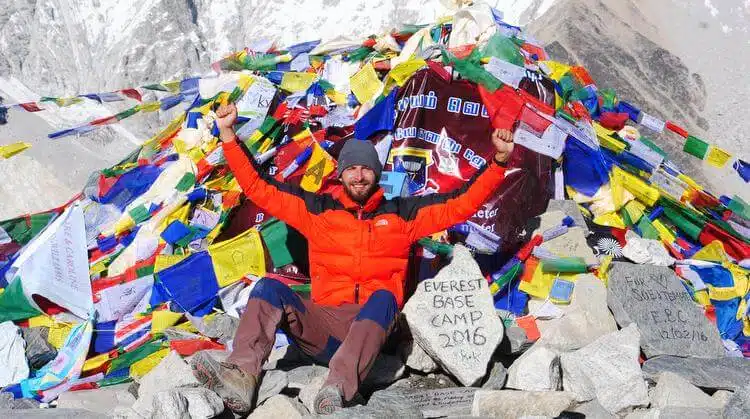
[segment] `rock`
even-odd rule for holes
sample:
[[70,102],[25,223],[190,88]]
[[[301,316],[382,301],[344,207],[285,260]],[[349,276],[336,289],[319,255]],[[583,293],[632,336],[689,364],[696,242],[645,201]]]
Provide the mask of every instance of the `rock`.
[[303,405],[295,399],[281,395],[274,395],[266,400],[263,404],[256,408],[248,417],[254,419],[268,419],[287,418],[291,419],[300,418],[309,413],[305,406]]
[[85,390],[70,392],[65,392],[60,395],[57,400],[57,408],[81,409],[98,413],[108,414],[119,407],[127,408],[131,406],[135,403],[136,399],[128,390],[129,384],[123,384],[92,390]]
[[431,357],[447,371],[455,376],[466,386],[475,384],[486,374],[488,362],[503,337],[503,324],[495,312],[493,301],[488,286],[470,252],[464,247],[459,245],[454,248],[452,262],[440,271],[434,278],[423,281],[419,284],[415,293],[406,303],[403,312],[414,339]]
[[7,419],[34,419],[39,418],[62,419],[107,419],[106,415],[101,414],[80,409],[54,409],[50,408],[42,409],[25,409],[21,410],[15,409],[6,409],[0,408],[0,418]]
[[572,200],[550,200],[546,212],[557,211],[561,211],[565,214],[563,215],[572,217],[575,223],[575,226],[582,228],[586,236],[590,233],[590,232],[577,203]]
[[411,340],[401,346],[402,351],[402,355],[405,360],[405,364],[411,369],[425,373],[430,373],[439,369],[439,367],[431,357],[417,343]]
[[561,389],[562,381],[560,367],[560,359],[558,353],[538,344],[535,344],[515,361],[508,370],[507,388],[530,391],[556,391]]
[[49,331],[49,327],[34,327],[32,328],[21,328],[23,338],[26,342],[25,355],[28,361],[29,366],[33,369],[39,369],[57,356],[57,351],[47,340]]
[[621,330],[601,337],[592,343],[574,352],[562,354],[560,359],[563,373],[563,388],[575,394],[578,401],[586,401],[596,399],[610,413],[615,414],[629,407],[644,406],[649,403],[646,383],[643,379],[638,359],[640,354],[639,345],[640,336],[636,326],[632,324]]
[[582,403],[578,405],[569,412],[583,414],[585,418],[592,419],[613,419],[617,417],[612,414],[602,407],[600,403],[595,400],[590,401]]
[[648,359],[660,355],[671,355],[689,357],[718,358],[724,356],[724,348],[715,325],[711,324],[699,308],[671,269],[664,267],[638,265],[622,262],[613,262],[609,275],[607,302],[619,325],[623,327],[631,323],[636,323],[641,334],[641,348]]
[[522,353],[528,349],[533,343],[529,341],[525,330],[517,325],[513,325],[506,328],[504,337],[500,344],[500,352],[507,355],[516,355]]
[[374,393],[377,394],[391,392],[400,394],[416,406],[425,418],[449,416],[470,415],[475,392],[479,389],[468,387],[455,387],[451,388],[422,390],[390,389]]
[[[544,242],[540,247],[553,253],[556,255],[566,257],[580,257],[584,259],[587,264],[595,264],[599,262],[586,240],[587,231],[583,228],[578,226],[569,228],[567,233],[563,235]],[[562,221],[566,215],[559,211],[553,211],[540,215],[541,221],[540,227],[533,233],[541,235],[545,230],[561,225]]]
[[[617,330],[617,325],[607,305],[607,289],[603,282],[591,274],[579,275],[576,281],[571,303],[567,306],[559,306],[564,314],[562,318],[549,320],[537,319],[537,324],[541,335],[538,344],[560,351],[569,351],[582,348],[602,336]],[[529,303],[529,312],[533,314],[542,303],[533,299]]]
[[35,409],[39,408],[40,403],[33,399],[29,399],[25,398],[21,399],[15,399],[11,393],[7,392],[0,392],[0,409]]
[[190,321],[198,330],[203,335],[217,340],[223,344],[233,339],[239,324],[239,319],[223,313],[218,313],[211,316],[207,316],[206,319],[197,317],[189,316]]
[[388,390],[374,392],[366,406],[358,406],[341,410],[324,418],[349,419],[393,418],[400,418],[417,419],[423,417],[419,408],[402,394]]
[[497,361],[493,365],[488,378],[481,388],[488,390],[500,390],[504,388],[508,374],[508,371],[505,366],[501,362]]
[[472,407],[472,416],[487,416],[507,418],[518,418],[526,416],[535,416],[556,417],[573,405],[576,396],[568,392],[536,391],[492,390],[478,390],[475,395]]
[[734,393],[734,394],[728,401],[724,407],[723,414],[724,418],[730,419],[735,418],[746,418],[750,417],[750,384],[748,384]]
[[205,419],[212,418],[224,411],[224,404],[220,396],[213,392],[203,387],[198,387],[194,388],[177,388],[158,392],[153,397],[153,411],[152,418],[166,418]]
[[138,399],[132,407],[135,411],[144,416],[148,416],[151,414],[153,405],[152,400],[155,394],[159,392],[179,387],[190,386],[198,386],[199,382],[194,377],[190,367],[180,356],[177,352],[172,351],[150,372],[140,379],[138,391],[139,395]]
[[451,388],[459,385],[450,376],[438,373],[436,374],[430,374],[426,376],[412,375],[407,378],[399,380],[389,387],[387,389],[405,389],[409,390],[424,389],[434,389]]
[[311,412],[315,412],[314,406],[314,402],[316,397],[323,385],[327,376],[327,373],[326,376],[319,376],[314,378],[307,384],[301,388],[299,392],[298,397],[305,407]]
[[721,411],[713,409],[703,409],[679,407],[669,407],[661,409],[635,410],[624,417],[627,419],[722,419]]
[[657,385],[650,396],[652,408],[682,407],[693,408],[722,409],[723,405],[720,401],[716,400],[680,376],[670,372],[664,372],[659,377]]
[[327,376],[328,372],[328,368],[317,365],[306,365],[291,370],[287,372],[288,383],[288,387],[300,389],[309,384],[316,378],[323,376]]
[[733,392],[725,390],[717,390],[711,397],[720,403],[722,407],[724,407],[734,394]]
[[277,348],[272,349],[270,356],[263,366],[263,370],[283,369],[287,371],[304,365],[310,365],[311,363],[310,358],[306,355],[294,344],[290,344]]
[[698,387],[706,389],[719,389],[736,391],[746,385],[750,376],[750,359],[725,357],[716,359],[684,358],[672,356],[660,356],[646,361],[643,365],[642,370],[645,378],[652,382],[656,382],[660,374],[665,371],[672,372],[679,375]]
[[360,386],[364,389],[372,389],[381,388],[392,384],[399,379],[404,376],[406,367],[400,357],[381,353],[376,359],[369,373]]
[[270,370],[263,375],[258,392],[256,404],[260,404],[267,399],[278,394],[287,387],[288,381],[287,372],[278,370]]

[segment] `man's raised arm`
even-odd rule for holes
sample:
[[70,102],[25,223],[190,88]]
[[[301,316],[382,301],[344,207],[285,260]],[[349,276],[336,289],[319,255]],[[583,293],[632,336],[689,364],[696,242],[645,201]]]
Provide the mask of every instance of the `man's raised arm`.
[[467,220],[478,211],[487,200],[495,194],[505,178],[506,169],[505,165],[513,150],[513,136],[509,129],[495,130],[491,138],[497,151],[492,161],[473,176],[471,180],[459,189],[450,193],[428,195],[423,197],[407,198],[402,201],[402,216],[409,221],[409,235],[411,242],[416,241],[423,237],[443,230],[449,227]]
[[308,211],[308,205],[314,205],[315,195],[305,191],[298,187],[279,182],[268,176],[261,175],[257,166],[248,156],[239,142],[232,128],[237,118],[237,111],[234,104],[220,106],[216,111],[217,117],[216,122],[220,132],[220,136],[225,157],[234,175],[246,196],[259,207],[275,217],[287,223],[305,235],[311,230],[311,222],[314,215]]

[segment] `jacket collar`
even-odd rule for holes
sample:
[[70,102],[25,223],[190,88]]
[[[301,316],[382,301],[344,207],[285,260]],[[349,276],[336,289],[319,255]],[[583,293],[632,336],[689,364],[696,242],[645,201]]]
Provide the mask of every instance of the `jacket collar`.
[[366,212],[374,212],[379,206],[384,197],[384,190],[379,186],[374,193],[370,197],[363,206],[351,199],[345,191],[343,186],[339,186],[332,195],[336,199],[348,210],[357,210],[361,208]]

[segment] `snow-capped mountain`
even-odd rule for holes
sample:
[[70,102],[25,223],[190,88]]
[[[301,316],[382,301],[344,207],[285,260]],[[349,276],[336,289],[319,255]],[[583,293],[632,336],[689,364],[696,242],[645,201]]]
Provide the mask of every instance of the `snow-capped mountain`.
[[[445,14],[456,0],[277,0],[0,0],[0,95],[8,102],[34,100],[44,95],[59,96],[118,89],[208,72],[210,63],[244,46],[283,45],[344,35],[359,38],[408,23],[428,23]],[[750,84],[741,80],[750,67],[748,35],[750,1],[686,0],[491,0],[487,2],[503,12],[508,23],[530,27],[529,33],[548,45],[554,56],[588,66],[601,87],[616,87],[623,98],[644,102],[643,106],[663,116],[674,118],[732,152],[746,154],[749,123],[739,117],[744,99],[750,95]],[[171,114],[144,114],[75,139],[47,140],[46,133],[126,108],[121,102],[110,107],[88,104],[30,114],[11,111],[9,124],[0,127],[0,144],[23,140],[33,144],[33,148],[10,160],[0,161],[0,219],[59,205],[80,190],[90,171],[113,164],[171,119]]]

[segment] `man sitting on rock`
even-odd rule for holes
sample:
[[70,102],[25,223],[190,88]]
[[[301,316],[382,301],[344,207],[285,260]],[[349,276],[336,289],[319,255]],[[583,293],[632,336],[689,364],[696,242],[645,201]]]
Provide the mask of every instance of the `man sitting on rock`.
[[460,189],[450,193],[386,200],[378,183],[382,167],[372,142],[353,139],[346,142],[339,155],[338,172],[343,188],[334,194],[314,194],[262,175],[238,142],[232,128],[237,118],[235,105],[224,105],[217,110],[217,122],[226,160],[247,197],[259,207],[300,231],[309,241],[311,301],[303,300],[284,284],[269,278],[259,279],[252,291],[233,343],[233,351],[226,362],[218,362],[205,353],[198,353],[192,362],[194,373],[199,380],[222,397],[230,409],[239,413],[249,412],[252,408],[262,368],[272,349],[277,328],[281,328],[303,351],[318,361],[329,365],[329,374],[315,401],[315,414],[329,414],[339,409],[354,397],[362,380],[366,377],[394,325],[398,311],[405,302],[405,279],[410,246],[419,239],[469,219],[493,195],[504,180],[506,170],[504,166],[514,148],[510,129],[496,130],[491,137],[497,152],[493,160]]

